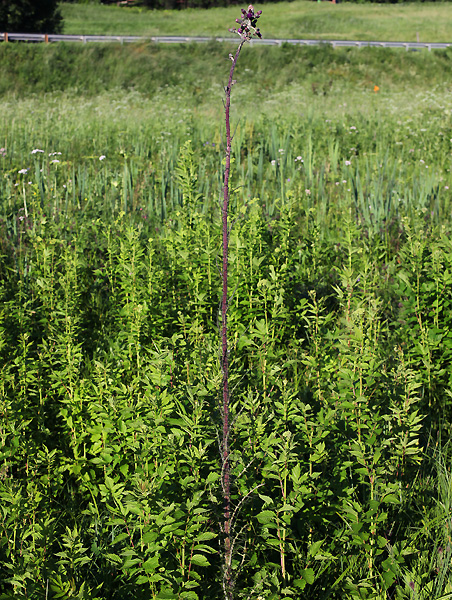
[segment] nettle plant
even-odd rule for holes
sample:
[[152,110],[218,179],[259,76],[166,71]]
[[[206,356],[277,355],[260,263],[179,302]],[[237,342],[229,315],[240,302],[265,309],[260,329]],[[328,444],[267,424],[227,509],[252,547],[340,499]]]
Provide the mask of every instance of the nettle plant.
[[231,134],[230,117],[231,95],[232,87],[236,82],[233,78],[236,65],[241,51],[245,43],[251,40],[253,36],[262,37],[260,31],[256,26],[262,11],[255,12],[253,6],[249,5],[247,9],[242,9],[242,17],[236,20],[240,27],[229,30],[239,35],[240,41],[235,54],[228,54],[232,62],[225,92],[226,97],[225,106],[226,144],[222,216],[222,224],[223,240],[221,322],[221,357],[222,379],[222,433],[221,450],[222,472],[222,486],[224,502],[223,524],[224,544],[224,571],[223,586],[225,598],[228,600],[233,598],[233,584],[232,561],[234,545],[233,526],[233,519],[236,511],[231,512],[231,484],[230,477],[231,473],[230,456],[230,400],[229,377],[229,355],[227,325],[228,295],[228,251],[229,233],[228,214],[230,195],[230,182],[231,152],[233,136]]

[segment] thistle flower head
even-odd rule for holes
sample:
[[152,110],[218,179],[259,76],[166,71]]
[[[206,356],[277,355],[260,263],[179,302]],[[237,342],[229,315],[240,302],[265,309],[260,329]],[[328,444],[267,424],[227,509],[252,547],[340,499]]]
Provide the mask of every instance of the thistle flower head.
[[236,23],[240,24],[238,28],[229,29],[230,32],[236,33],[244,40],[248,41],[254,36],[262,38],[261,32],[257,26],[257,21],[263,12],[261,11],[254,12],[254,6],[250,4],[247,9],[241,9],[241,18],[236,19]]

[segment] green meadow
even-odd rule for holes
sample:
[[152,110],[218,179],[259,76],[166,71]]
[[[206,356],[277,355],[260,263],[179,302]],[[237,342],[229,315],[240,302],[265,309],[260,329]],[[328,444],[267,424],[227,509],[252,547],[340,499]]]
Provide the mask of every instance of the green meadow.
[[[224,151],[223,92],[232,44],[164,46],[143,45],[0,44],[0,599],[150,600],[223,598],[222,524],[219,306],[221,286],[221,195]],[[452,597],[451,534],[452,479],[450,470],[452,323],[452,101],[450,93],[451,53],[374,49],[280,48],[244,47],[232,93],[234,139],[232,144],[229,324],[232,428],[231,447],[235,597],[253,600],[445,600]],[[331,6],[294,2],[279,9],[362,11],[405,11],[413,24],[420,13],[443,9],[443,5]],[[133,24],[137,10],[103,8],[105,15],[127,14],[120,33]],[[234,10],[197,11],[197,24],[223,11],[225,29]],[[267,15],[278,8],[264,5],[261,29],[267,34]],[[171,34],[187,12],[171,15]],[[276,37],[281,31],[268,17],[268,32]],[[66,17],[76,6],[63,5]]]
[[[326,2],[315,2],[303,0],[264,4],[265,38],[347,39],[393,41],[417,41],[417,35],[422,42],[449,42],[452,19],[449,2],[426,2],[390,4],[343,3],[336,5]],[[64,34],[86,34],[139,35],[149,36],[158,35],[204,36],[223,37],[229,35],[225,24],[234,22],[240,14],[240,6],[206,9],[189,9],[180,11],[148,10],[141,8],[62,3],[61,11],[65,21]]]

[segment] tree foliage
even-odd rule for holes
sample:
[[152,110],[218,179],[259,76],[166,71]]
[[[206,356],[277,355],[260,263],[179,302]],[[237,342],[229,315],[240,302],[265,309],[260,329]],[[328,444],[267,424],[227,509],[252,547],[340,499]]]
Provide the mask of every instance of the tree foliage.
[[58,7],[58,0],[0,0],[0,31],[15,33],[58,33],[62,31],[62,17]]

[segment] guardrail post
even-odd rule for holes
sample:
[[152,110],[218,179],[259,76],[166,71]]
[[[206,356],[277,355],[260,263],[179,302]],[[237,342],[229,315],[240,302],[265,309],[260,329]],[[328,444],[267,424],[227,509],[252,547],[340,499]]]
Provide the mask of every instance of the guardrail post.
[[8,34],[6,31],[4,34],[4,41],[7,42],[8,42]]
[[45,36],[44,40],[47,45],[49,43],[49,39],[48,34],[45,34]]

